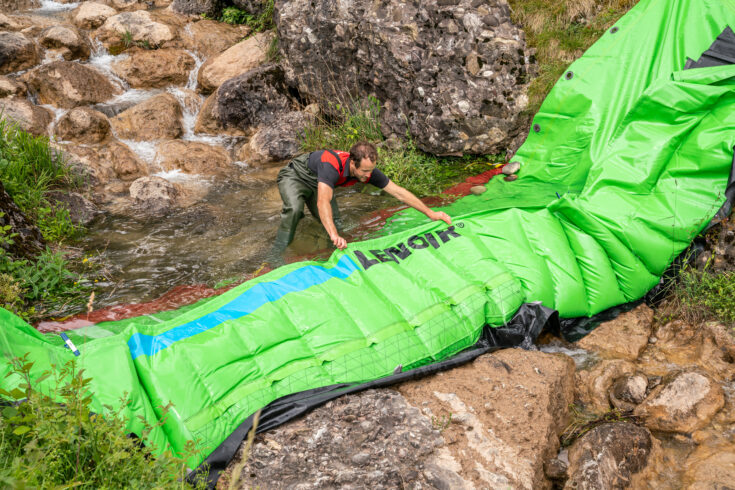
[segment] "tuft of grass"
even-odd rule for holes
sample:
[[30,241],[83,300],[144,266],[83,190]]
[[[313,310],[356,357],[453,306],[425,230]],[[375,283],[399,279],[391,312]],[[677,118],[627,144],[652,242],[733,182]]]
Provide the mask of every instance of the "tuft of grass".
[[379,119],[380,111],[380,103],[375,97],[369,97],[365,100],[355,100],[344,103],[337,103],[330,106],[327,112],[334,115],[316,119],[314,123],[307,126],[300,138],[301,149],[304,153],[326,148],[344,149],[346,152],[351,146],[359,141],[369,141],[373,143],[377,143],[383,140]]
[[719,273],[713,272],[708,263],[702,271],[688,265],[683,267],[671,289],[664,309],[690,323],[699,323],[705,321],[715,320],[729,327],[735,327],[735,271],[727,271]]
[[256,15],[252,13],[233,6],[230,6],[223,9],[218,21],[234,25],[244,24],[251,28],[253,32],[260,32],[273,29],[275,28],[274,15],[274,0],[261,0],[263,7],[260,13]]
[[[122,398],[118,407],[106,406],[105,414],[93,413],[90,408],[92,395],[89,391],[90,378],[86,378],[73,359],[61,367],[55,367],[33,380],[30,375],[33,364],[26,356],[9,360],[11,369],[8,375],[20,380],[18,387],[0,391],[0,447],[0,480],[5,488],[78,488],[85,489],[108,488],[192,488],[186,481],[187,459],[197,454],[194,444],[191,440],[182,456],[151,446],[147,438],[151,431],[162,426],[171,407],[164,407],[162,419],[153,426],[146,424],[139,439],[128,437],[126,433],[127,422],[122,414],[128,404],[126,397]],[[39,383],[49,378],[53,381],[50,394],[39,390]],[[196,487],[205,488],[203,480]]]
[[529,88],[529,104],[527,111],[532,114],[536,113],[543,100],[571,62],[575,60],[624,14],[636,4],[638,0],[562,0],[555,2],[549,2],[545,0],[508,0],[512,10],[511,19],[525,30],[528,45],[536,50],[536,57],[539,68],[539,74],[532,82]]

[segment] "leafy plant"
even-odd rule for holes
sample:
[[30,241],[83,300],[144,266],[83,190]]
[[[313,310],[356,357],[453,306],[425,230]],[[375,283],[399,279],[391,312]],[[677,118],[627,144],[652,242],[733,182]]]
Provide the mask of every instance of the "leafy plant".
[[[10,360],[11,370],[5,377],[21,381],[14,389],[0,389],[0,396],[5,406],[0,413],[0,481],[7,488],[191,488],[186,482],[186,459],[196,455],[195,443],[189,442],[184,455],[175,455],[168,451],[154,457],[159,450],[147,441],[152,430],[162,426],[171,407],[164,407],[162,419],[154,425],[146,424],[139,439],[126,437],[127,422],[122,415],[129,401],[123,396],[118,407],[105,406],[105,414],[95,413],[91,410],[92,396],[89,390],[91,379],[86,377],[73,359],[60,368],[54,367],[35,379],[31,377],[32,362],[26,356]],[[197,486],[205,487],[203,481]]]
[[366,141],[377,142],[382,141],[383,137],[381,132],[379,119],[380,111],[380,101],[373,97],[369,97],[365,100],[351,100],[345,104],[337,103],[331,105],[327,111],[331,116],[318,118],[311,124],[306,127],[300,139],[301,149],[306,152],[327,148],[349,149],[355,143],[359,141]]
[[735,272],[729,271],[718,273],[713,272],[708,264],[701,270],[685,264],[671,288],[667,303],[662,310],[666,312],[671,312],[687,321],[694,323],[710,320],[716,320],[728,326],[735,327]]
[[227,7],[223,9],[219,19],[222,22],[235,25],[244,24],[251,28],[253,32],[260,32],[273,29],[275,27],[274,18],[274,0],[262,0],[263,7],[261,12],[256,15],[234,6]]
[[122,34],[122,38],[121,41],[125,49],[130,48],[133,44],[133,36],[131,31],[127,30]]

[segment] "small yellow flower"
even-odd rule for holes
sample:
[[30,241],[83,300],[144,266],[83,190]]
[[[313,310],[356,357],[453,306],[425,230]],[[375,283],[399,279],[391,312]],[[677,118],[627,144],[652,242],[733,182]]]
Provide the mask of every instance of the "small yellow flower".
[[82,261],[84,263],[86,263],[88,260],[89,259],[85,257]]
[[96,283],[99,281],[96,279],[93,281]]

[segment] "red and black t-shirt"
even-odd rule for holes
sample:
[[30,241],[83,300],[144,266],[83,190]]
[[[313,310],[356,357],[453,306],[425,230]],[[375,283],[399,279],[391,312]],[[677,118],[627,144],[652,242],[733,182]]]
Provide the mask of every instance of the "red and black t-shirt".
[[[358,178],[350,176],[349,172],[350,168],[350,160],[348,152],[320,150],[310,153],[308,160],[308,169],[317,176],[317,181],[322,182],[328,185],[332,188],[336,186],[351,186],[358,182]],[[389,178],[376,167],[371,173],[368,183],[382,189],[389,183]],[[343,171],[340,175],[340,167]]]

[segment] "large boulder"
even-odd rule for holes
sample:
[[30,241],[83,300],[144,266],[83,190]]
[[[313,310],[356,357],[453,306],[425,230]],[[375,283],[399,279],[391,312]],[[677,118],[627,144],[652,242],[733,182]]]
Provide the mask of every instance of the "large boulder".
[[[557,454],[559,447],[559,436],[567,425],[568,409],[573,400],[573,382],[574,364],[570,357],[513,349],[506,349],[490,355],[481,356],[473,362],[442,373],[402,384],[398,389],[415,406],[420,407],[442,433],[448,444],[443,460],[453,460],[460,476],[468,481],[465,486],[471,488],[548,488],[549,484],[544,471],[544,463]],[[441,488],[459,488],[455,483]]]
[[112,65],[112,69],[115,74],[126,81],[132,88],[161,88],[173,85],[185,85],[189,77],[189,72],[195,67],[195,61],[185,50],[171,48],[167,49],[149,50],[135,48],[125,51],[128,56]]
[[205,93],[209,93],[216,89],[225,81],[242,74],[265,63],[269,46],[273,38],[273,33],[259,33],[238,43],[221,53],[207,60],[201,67],[198,73],[198,91]]
[[30,68],[36,65],[40,62],[40,57],[39,52],[34,41],[28,38],[23,34],[19,32],[0,32],[0,74],[6,74]]
[[206,60],[218,54],[231,47],[250,33],[250,28],[244,25],[232,25],[208,19],[204,19],[190,24],[182,33],[182,37],[186,47],[190,50],[196,52],[199,57]]
[[99,146],[73,145],[67,145],[63,150],[72,155],[77,165],[81,166],[89,176],[90,184],[96,187],[103,186],[117,180],[130,182],[148,174],[147,165],[125,144],[116,140],[112,140],[107,143]]
[[78,107],[68,112],[59,119],[55,126],[55,134],[60,140],[73,141],[78,143],[91,144],[97,144],[106,140],[110,135],[111,126],[107,117],[103,114],[88,107]]
[[52,120],[52,115],[50,111],[45,108],[34,105],[26,97],[9,97],[0,99],[0,110],[3,118],[6,118],[17,124],[20,129],[37,136],[47,134],[49,124]]
[[168,93],[163,93],[154,96],[124,111],[110,120],[116,136],[120,138],[139,141],[146,141],[164,139],[177,139],[182,133],[182,110],[180,104],[174,96]]
[[505,151],[507,143],[523,130],[518,114],[527,106],[527,92],[533,57],[525,43],[523,31],[511,22],[507,1],[481,2],[473,0],[429,0],[422,2],[375,2],[368,0],[337,2],[322,0],[277,0],[275,6],[280,50],[284,57],[290,84],[295,85],[304,98],[319,102],[347,101],[375,95],[382,103],[381,123],[384,133],[402,136],[409,132],[419,148],[437,154],[484,154]]
[[117,11],[113,8],[104,4],[95,2],[83,2],[72,14],[73,21],[77,27],[84,29],[95,29],[103,24],[108,18],[117,14]]
[[157,161],[164,170],[180,169],[189,174],[208,175],[222,174],[231,168],[229,156],[223,148],[200,142],[174,140],[159,144],[157,148]]
[[228,127],[233,126],[247,131],[256,126],[273,123],[285,113],[291,112],[293,104],[289,97],[283,71],[279,65],[269,64],[254,69],[227,81],[218,89],[216,101],[217,105],[216,111],[223,126]]
[[148,214],[163,214],[173,208],[177,203],[177,199],[180,193],[180,186],[172,183],[161,177],[155,176],[147,176],[136,180],[131,185],[129,189],[130,196],[138,209]]
[[633,477],[646,468],[654,451],[660,450],[655,439],[647,429],[625,422],[603,424],[594,428],[585,434],[572,445],[568,452],[569,464],[569,478],[564,489],[605,490],[632,488],[642,488],[631,483],[639,483]]
[[707,375],[694,371],[688,371],[668,376],[661,385],[653,389],[644,402],[636,407],[634,414],[642,419],[646,426],[653,430],[672,432],[690,433],[708,425],[714,416],[724,405],[724,396],[722,387]]
[[269,163],[282,161],[293,157],[300,152],[299,134],[302,134],[312,115],[298,111],[294,111],[283,115],[273,122],[260,128],[247,143],[241,149],[238,154],[238,160],[245,162],[251,166],[257,166]]
[[107,46],[118,44],[122,42],[124,37],[128,33],[132,42],[138,42],[147,43],[151,46],[159,46],[175,38],[175,30],[163,23],[155,21],[147,11],[136,11],[132,12],[124,12],[107,18],[104,24],[96,31],[95,35],[98,40]]
[[69,216],[72,222],[77,225],[86,226],[93,221],[96,217],[102,213],[93,203],[79,193],[71,192],[52,191],[46,196],[53,204],[60,205],[69,211]]
[[44,29],[39,36],[39,43],[47,49],[56,51],[67,61],[75,59],[88,59],[92,50],[86,38],[82,36],[76,28],[69,26],[58,25]]
[[103,102],[122,92],[120,87],[113,85],[104,75],[92,68],[78,63],[65,61],[58,61],[43,65],[26,73],[21,77],[38,95],[40,102],[62,108],[69,109],[80,106]]
[[636,360],[642,351],[647,347],[649,338],[651,336],[653,319],[653,310],[644,304],[642,304],[633,310],[622,314],[613,320],[600,324],[596,329],[577,342],[578,347],[597,352],[605,357],[632,361]]
[[15,95],[20,96],[25,95],[27,90],[24,84],[21,83],[14,79],[4,76],[0,75],[0,98],[4,97],[13,96]]
[[9,17],[1,13],[0,14],[0,29],[7,31],[16,31],[20,30],[24,28],[24,24],[13,17]]

